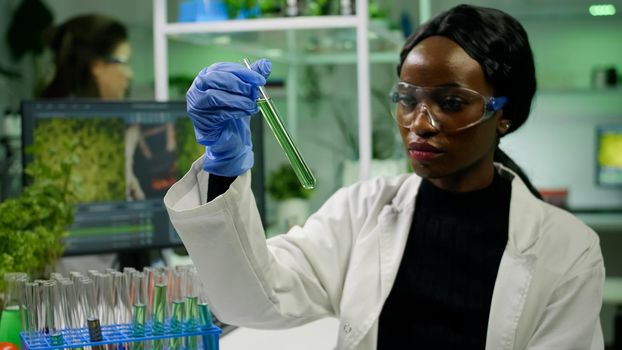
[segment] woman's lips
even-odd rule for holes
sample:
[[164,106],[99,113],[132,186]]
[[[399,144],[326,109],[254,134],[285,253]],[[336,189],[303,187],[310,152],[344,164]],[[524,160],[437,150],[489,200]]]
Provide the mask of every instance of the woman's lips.
[[429,160],[440,156],[443,152],[439,149],[427,143],[410,143],[408,149],[409,153],[411,157],[416,160]]

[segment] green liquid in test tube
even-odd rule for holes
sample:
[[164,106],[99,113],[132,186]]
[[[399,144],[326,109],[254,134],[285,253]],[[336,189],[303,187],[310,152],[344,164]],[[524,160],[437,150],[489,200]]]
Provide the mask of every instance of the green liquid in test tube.
[[152,321],[153,321],[153,334],[158,335],[163,335],[165,318],[167,297],[166,290],[166,285],[162,284],[157,284],[154,288],[154,301]]
[[[285,127],[273,102],[266,94],[263,87],[259,87],[260,97],[257,102],[261,113],[271,129],[279,144],[284,151],[295,173],[303,188],[307,189],[311,189],[315,188],[316,180],[313,174],[301,155]],[[251,68],[249,60],[245,58],[243,61],[247,68]]]
[[200,324],[203,329],[205,329],[209,328],[213,325],[213,321],[211,313],[211,311],[208,304],[206,303],[200,303],[198,304],[199,310]]
[[[182,331],[183,314],[184,308],[184,302],[182,301],[174,300],[172,303],[172,309],[170,319],[170,333],[181,333]],[[182,343],[183,338],[179,337],[175,337],[170,339],[170,343],[169,350],[177,350],[181,349]]]
[[[156,284],[154,288],[153,308],[152,325],[152,335],[160,335],[164,334],[164,325],[166,313],[167,293],[167,286],[164,284]],[[159,339],[155,339],[153,343],[153,350],[162,350],[164,346],[163,340]]]
[[[198,310],[198,296],[187,296],[185,299],[185,325],[187,330],[191,332],[198,330],[199,321]],[[198,337],[196,336],[186,337],[186,350],[196,350],[198,346]]]
[[[202,329],[208,329],[213,326],[213,320],[211,312],[208,304],[201,302],[198,304],[200,324]],[[212,334],[204,334],[203,337],[203,348],[208,349],[218,349],[218,335]]]
[[[132,335],[135,337],[143,337],[145,334],[145,325],[146,313],[145,315],[146,309],[146,305],[139,303],[134,303],[132,310]],[[142,341],[132,343],[132,349],[137,350],[144,350],[144,345]]]

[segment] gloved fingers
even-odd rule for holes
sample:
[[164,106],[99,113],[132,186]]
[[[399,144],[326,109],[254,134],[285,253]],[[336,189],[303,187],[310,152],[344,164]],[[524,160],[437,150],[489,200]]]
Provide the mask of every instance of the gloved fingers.
[[214,130],[214,129],[218,130],[220,128],[214,125],[219,125],[229,120],[242,119],[245,117],[249,117],[250,115],[258,112],[258,110],[252,111],[250,113],[247,111],[235,110],[221,110],[210,112],[201,112],[201,118],[191,118],[193,124],[195,128],[199,131],[204,133],[208,133]]
[[[197,139],[201,138],[204,142],[198,142],[205,145],[209,145],[222,137],[222,131],[227,130],[244,135],[250,135],[250,115],[246,115],[244,116],[239,116],[223,119],[219,122],[218,127],[207,127],[203,120],[192,120],[192,121]],[[248,138],[248,142],[250,142],[250,138]]]
[[230,62],[220,62],[211,65],[205,69],[200,72],[205,73],[213,71],[219,71],[232,73],[245,82],[256,86],[260,86],[265,85],[266,81],[264,76],[257,72],[242,65],[242,64]]
[[229,152],[234,149],[238,149],[244,146],[251,146],[250,127],[246,121],[236,120],[229,120],[221,131],[218,142],[215,142],[209,149],[215,154],[220,153],[223,159],[222,155]]
[[251,69],[257,72],[263,76],[264,78],[268,78],[271,72],[272,68],[272,64],[270,60],[263,58],[256,61],[251,65]]
[[218,112],[222,109],[229,109],[246,111],[246,115],[248,115],[256,112],[257,108],[257,103],[255,99],[230,93],[226,91],[210,89],[204,92],[194,93],[189,93],[187,96],[187,104],[189,113],[191,108],[203,112]]
[[238,95],[250,97],[254,99],[258,98],[258,90],[257,86],[244,81],[234,74],[230,72],[214,70],[210,71],[209,70],[199,74],[195,79],[192,86],[187,93],[191,93],[194,89],[203,92],[212,89],[227,91]]

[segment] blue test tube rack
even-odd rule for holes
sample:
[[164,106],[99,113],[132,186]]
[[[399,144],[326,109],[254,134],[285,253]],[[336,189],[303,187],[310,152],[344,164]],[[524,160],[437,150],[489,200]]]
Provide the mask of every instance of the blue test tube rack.
[[[178,338],[184,338],[198,336],[202,340],[198,342],[196,350],[219,350],[218,342],[219,336],[222,332],[220,328],[213,325],[209,327],[192,327],[195,329],[186,329],[185,325],[180,332],[171,332],[170,322],[166,321],[164,329],[164,333],[153,335],[150,321],[145,324],[144,336],[135,336],[132,324],[123,324],[105,325],[101,327],[102,331],[102,341],[94,342],[90,341],[88,328],[62,329],[62,343],[54,344],[50,335],[37,332],[23,332],[19,334],[22,342],[22,349],[37,350],[46,350],[72,348],[95,347],[110,344],[118,344],[118,349],[125,349],[130,350],[134,348],[150,349],[148,345],[150,340],[160,340]],[[195,350],[184,345],[180,350]],[[140,346],[132,345],[141,342]]]

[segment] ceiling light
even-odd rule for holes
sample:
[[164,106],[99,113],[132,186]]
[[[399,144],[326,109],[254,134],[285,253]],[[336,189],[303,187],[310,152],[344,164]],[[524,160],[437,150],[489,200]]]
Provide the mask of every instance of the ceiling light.
[[614,5],[612,4],[600,4],[596,5],[591,5],[589,8],[589,13],[593,16],[611,16],[616,14],[616,10]]

